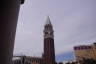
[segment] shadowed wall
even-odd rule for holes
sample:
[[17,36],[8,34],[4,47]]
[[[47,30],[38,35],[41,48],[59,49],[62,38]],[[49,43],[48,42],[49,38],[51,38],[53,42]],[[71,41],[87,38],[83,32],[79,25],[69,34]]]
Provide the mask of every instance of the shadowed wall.
[[20,0],[3,0],[2,5],[1,3],[0,16],[0,64],[11,64],[12,57],[13,53],[14,45],[15,35],[17,23],[19,10],[21,2]]

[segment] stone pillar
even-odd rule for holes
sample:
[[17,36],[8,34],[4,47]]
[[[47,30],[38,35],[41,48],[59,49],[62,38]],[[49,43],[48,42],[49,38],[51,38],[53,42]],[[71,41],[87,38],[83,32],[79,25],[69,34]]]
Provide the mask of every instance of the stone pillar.
[[11,64],[12,60],[14,45],[15,35],[17,23],[18,17],[20,6],[21,3],[25,3],[19,0],[2,0],[1,2],[2,4],[0,6],[1,7],[0,12],[0,64]]

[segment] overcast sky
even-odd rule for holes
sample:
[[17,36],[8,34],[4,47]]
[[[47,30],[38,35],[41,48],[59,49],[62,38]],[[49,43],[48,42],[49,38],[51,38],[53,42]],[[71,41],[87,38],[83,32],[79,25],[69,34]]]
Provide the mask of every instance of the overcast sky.
[[44,25],[46,21],[46,17],[49,16],[53,25],[54,30],[54,34],[55,38],[54,37],[55,43],[55,50],[56,54],[66,53],[70,51],[73,51],[73,47],[77,45],[90,44],[92,44],[95,40],[96,42],[96,0],[25,0],[25,3],[22,5],[21,6],[18,22],[16,35],[14,51],[14,54],[24,54],[34,56],[42,55],[43,51],[43,43],[44,45],[43,38],[43,33]]

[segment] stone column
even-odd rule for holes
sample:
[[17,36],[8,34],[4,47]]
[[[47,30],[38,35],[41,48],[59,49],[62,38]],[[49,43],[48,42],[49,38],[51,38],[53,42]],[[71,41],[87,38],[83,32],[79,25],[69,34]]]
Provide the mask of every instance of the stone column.
[[12,59],[14,46],[15,35],[17,23],[18,17],[20,6],[21,3],[25,3],[23,1],[17,0],[2,0],[1,2],[2,4],[0,6],[1,7],[0,12],[0,64],[11,64],[12,63]]

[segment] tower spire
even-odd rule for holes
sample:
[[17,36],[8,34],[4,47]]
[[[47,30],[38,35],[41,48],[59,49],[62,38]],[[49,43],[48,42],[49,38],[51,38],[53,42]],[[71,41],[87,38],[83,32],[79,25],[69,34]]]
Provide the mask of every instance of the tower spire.
[[46,21],[45,25],[51,25],[50,17],[48,15]]

